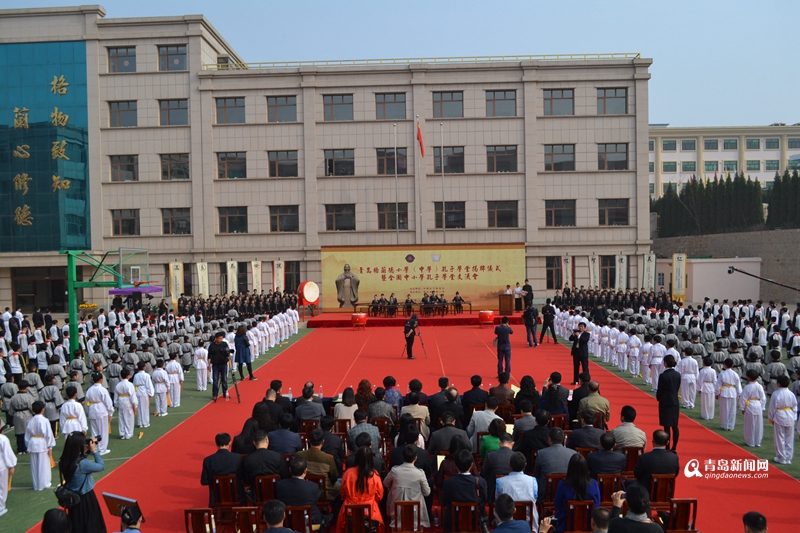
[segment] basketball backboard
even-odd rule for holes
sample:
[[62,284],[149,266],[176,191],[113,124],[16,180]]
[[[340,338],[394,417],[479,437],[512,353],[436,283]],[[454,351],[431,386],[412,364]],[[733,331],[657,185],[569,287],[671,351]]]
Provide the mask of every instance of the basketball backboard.
[[117,270],[120,274],[120,288],[131,287],[137,286],[139,283],[151,281],[150,274],[149,253],[147,249],[125,248],[119,248],[119,261],[117,265]]

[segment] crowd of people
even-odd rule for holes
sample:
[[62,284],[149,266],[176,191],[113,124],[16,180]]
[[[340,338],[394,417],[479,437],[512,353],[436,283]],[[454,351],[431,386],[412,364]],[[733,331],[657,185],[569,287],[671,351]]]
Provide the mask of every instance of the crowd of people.
[[388,317],[396,317],[398,309],[402,309],[406,315],[412,315],[414,305],[419,306],[421,315],[425,316],[444,315],[448,309],[448,304],[453,305],[453,312],[458,313],[463,312],[464,299],[458,290],[449,302],[443,293],[438,295],[433,292],[429,293],[425,291],[422,297],[419,301],[414,300],[409,292],[402,303],[399,302],[394,293],[391,293],[387,299],[383,292],[379,296],[375,293],[369,305],[369,311],[372,316],[384,315]]

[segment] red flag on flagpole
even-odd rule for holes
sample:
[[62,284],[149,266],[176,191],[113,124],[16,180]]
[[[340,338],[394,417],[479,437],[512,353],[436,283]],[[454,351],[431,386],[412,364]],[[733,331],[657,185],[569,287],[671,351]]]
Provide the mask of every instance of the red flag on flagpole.
[[425,156],[425,150],[422,133],[421,128],[419,121],[417,123],[417,139],[419,143],[420,151],[422,157],[424,158]]

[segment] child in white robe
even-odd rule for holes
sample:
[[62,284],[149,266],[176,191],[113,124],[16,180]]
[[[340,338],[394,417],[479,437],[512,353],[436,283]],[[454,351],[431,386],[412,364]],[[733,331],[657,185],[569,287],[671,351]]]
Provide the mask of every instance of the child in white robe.
[[652,346],[652,337],[648,333],[644,338],[644,342],[640,350],[640,366],[642,379],[645,385],[650,385],[651,383],[649,361],[650,363],[650,353]]
[[627,357],[629,336],[625,332],[625,326],[621,325],[619,328],[619,333],[616,340],[616,359],[618,370],[623,373],[627,368],[628,364]]
[[78,392],[76,387],[69,385],[65,390],[67,401],[61,405],[59,413],[59,421],[61,432],[66,435],[76,431],[84,433],[88,431],[88,426],[86,414],[83,405],[77,401]]
[[649,361],[652,392],[657,392],[658,382],[660,375],[663,370],[663,359],[666,354],[666,347],[661,342],[661,337],[657,335],[653,339],[653,343],[650,349],[650,354]]
[[706,420],[712,420],[715,416],[715,391],[717,378],[717,374],[713,367],[713,360],[710,356],[703,359],[704,366],[699,372],[697,380],[699,384],[701,403],[700,418]]
[[177,354],[172,354],[170,362],[166,365],[165,370],[168,376],[170,398],[171,398],[172,407],[179,407],[181,402],[181,394],[184,378],[184,374],[182,366],[178,361]]
[[751,369],[746,372],[748,382],[743,389],[739,399],[739,406],[744,416],[744,440],[747,445],[753,447],[759,447],[763,438],[763,412],[766,408],[766,395],[762,387],[757,381],[760,376],[757,370]]
[[[9,439],[0,432],[0,517],[8,512],[5,506],[8,490],[8,486],[14,473],[17,463],[17,459],[11,447]],[[0,418],[0,431],[3,431],[4,423]]]
[[628,365],[630,373],[632,377],[638,376],[640,371],[639,358],[639,353],[642,342],[637,335],[631,335],[628,341],[629,351],[628,355],[629,361]]
[[150,400],[154,395],[154,389],[151,377],[146,371],[146,363],[140,362],[136,373],[133,379],[133,383],[137,397],[138,403],[138,426],[141,428],[146,428],[150,426]]
[[732,358],[727,358],[724,362],[725,369],[721,372],[717,379],[716,388],[716,396],[719,400],[720,406],[720,417],[721,429],[729,431],[734,431],[736,420],[736,399],[741,395],[741,381],[738,375],[732,370],[733,362]]
[[85,401],[88,412],[88,416],[90,423],[93,436],[101,437],[98,441],[98,450],[102,456],[110,452],[108,448],[109,432],[109,427],[114,411],[113,403],[108,392],[102,385],[103,379],[103,374],[95,371],[92,376],[93,385],[86,391]]
[[152,378],[155,396],[155,405],[156,409],[155,416],[163,417],[167,415],[169,386],[169,377],[167,373],[164,369],[164,361],[160,358],[157,362],[157,367],[152,374]]
[[133,438],[134,422],[134,417],[136,413],[138,405],[138,400],[135,388],[130,379],[130,371],[126,368],[121,371],[120,378],[120,382],[116,385],[114,397],[115,397],[115,404],[118,411],[118,425],[121,440],[127,440]]
[[27,423],[25,438],[27,449],[30,454],[31,464],[31,472],[34,491],[41,491],[51,487],[52,475],[50,460],[52,449],[56,445],[50,422],[43,415],[45,405],[43,401],[38,400],[33,403],[32,410],[35,416]]
[[194,353],[194,366],[196,369],[196,373],[197,391],[206,391],[208,383],[208,351],[201,343]]
[[794,446],[794,430],[797,417],[797,400],[794,394],[788,390],[789,380],[788,376],[784,375],[777,378],[778,389],[771,395],[769,407],[769,421],[774,427],[774,447],[776,455],[774,462],[781,464],[791,464]]
[[676,370],[681,374],[681,402],[684,408],[689,409],[693,409],[695,405],[697,390],[697,382],[699,371],[697,361],[692,357],[693,351],[692,347],[687,347],[684,351],[685,356],[678,362]]

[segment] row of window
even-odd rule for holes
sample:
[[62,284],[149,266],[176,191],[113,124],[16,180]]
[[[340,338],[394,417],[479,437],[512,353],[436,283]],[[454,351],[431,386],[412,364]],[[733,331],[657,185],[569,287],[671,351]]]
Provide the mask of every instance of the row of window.
[[[187,62],[187,49],[186,45],[157,45],[158,55],[159,71],[184,71],[188,69]],[[114,47],[107,49],[108,53],[108,73],[137,72],[136,47]]]
[[[331,149],[324,151],[324,176],[355,176],[355,149]],[[517,146],[486,146],[487,173],[518,172]],[[377,175],[408,174],[407,148],[377,148],[376,152],[377,164]],[[247,177],[247,152],[217,152],[217,179],[243,179]],[[465,151],[463,146],[453,147],[434,147],[434,172],[450,174],[464,173]],[[598,170],[628,170],[628,145],[624,143],[598,144]],[[270,177],[299,177],[298,151],[294,150],[268,151]],[[575,145],[545,145],[545,171],[575,171]],[[160,154],[161,164],[161,179],[165,181],[189,179],[189,154]],[[138,155],[110,155],[111,171],[111,181],[139,181]]]
[[[722,161],[722,168],[723,172],[738,172],[738,161],[734,160]],[[670,161],[662,161],[662,172],[667,173],[678,172],[678,162]],[[779,171],[780,160],[764,160],[763,171]],[[681,168],[681,172],[697,172],[697,162],[693,161],[684,161],[680,162]],[[746,160],[746,171],[762,171],[762,162],[759,160]],[[704,172],[716,172],[720,170],[720,161],[704,161]],[[655,162],[649,162],[649,173],[655,172]]]
[[[487,201],[487,224],[489,228],[519,228],[518,201]],[[629,226],[629,199],[598,199],[598,225],[603,226]],[[356,231],[356,204],[325,204],[326,231]],[[408,203],[377,203],[378,230],[408,229]],[[446,229],[466,228],[466,202],[444,202],[434,202],[435,228],[442,228],[443,215]],[[575,226],[576,200],[545,200],[546,227]],[[300,232],[299,205],[294,205],[269,206],[270,218],[270,232]],[[248,207],[218,207],[219,234],[231,234],[248,233]],[[163,208],[162,213],[162,235],[191,235],[190,208]],[[138,209],[111,210],[113,236],[140,236],[140,217]]]
[[[762,139],[757,138],[745,139],[745,150],[761,150]],[[703,139],[704,151],[719,151],[719,139]],[[769,150],[776,150],[780,149],[780,138],[766,138],[764,141],[764,149]],[[668,140],[664,139],[662,142],[662,151],[667,152],[672,152],[677,151],[678,144],[678,140]],[[690,152],[697,151],[696,140],[680,140],[681,151],[685,151]],[[738,150],[738,139],[723,139],[722,144],[724,150]],[[788,149],[800,149],[800,138],[788,138]],[[655,140],[649,140],[649,151],[654,152]]]
[[[545,258],[546,268],[546,288],[549,290],[561,289],[563,286],[563,265],[561,256],[548,256]],[[603,289],[614,288],[616,284],[616,258],[612,255],[599,256],[599,275],[600,287]],[[575,266],[574,261],[568,264],[572,271],[571,279],[575,280]],[[659,284],[663,286],[663,278]]]

